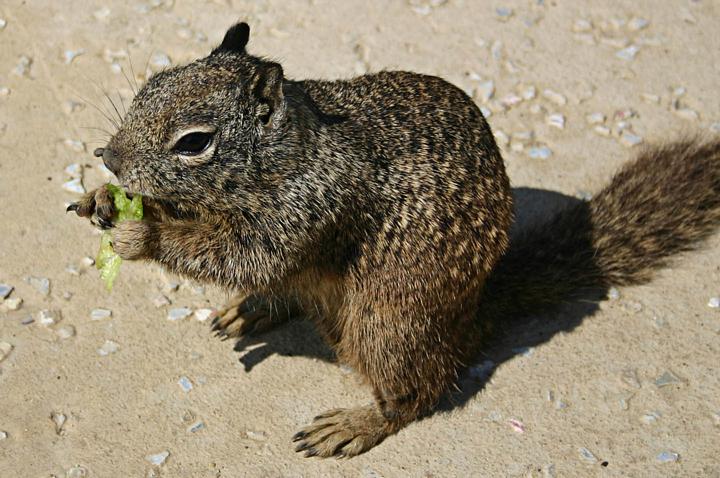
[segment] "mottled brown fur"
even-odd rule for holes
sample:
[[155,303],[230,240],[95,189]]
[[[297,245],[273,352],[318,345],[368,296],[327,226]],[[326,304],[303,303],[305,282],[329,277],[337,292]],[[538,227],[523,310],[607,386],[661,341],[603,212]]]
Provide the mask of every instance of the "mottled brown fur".
[[[490,129],[475,104],[462,91],[439,78],[406,72],[383,72],[341,81],[295,81],[284,79],[281,66],[246,53],[248,28],[240,24],[229,31],[223,42],[210,56],[157,74],[140,90],[118,131],[99,153],[128,191],[143,194],[148,216],[142,221],[115,224],[112,230],[116,250],[124,258],[153,260],[178,273],[240,292],[215,320],[215,329],[228,338],[268,327],[303,309],[341,360],[355,369],[373,389],[375,404],[325,413],[294,437],[307,456],[352,456],[367,450],[418,417],[431,411],[476,352],[485,317],[526,310],[540,302],[554,303],[579,286],[638,281],[662,257],[682,248],[718,222],[717,182],[702,182],[686,156],[701,157],[717,179],[717,146],[697,147],[690,143],[662,151],[627,168],[589,206],[593,224],[583,224],[574,210],[567,211],[526,241],[521,240],[491,275],[507,247],[512,205],[508,179]],[[76,208],[79,215],[101,218],[101,225],[112,226],[112,212],[105,208],[107,192],[102,189],[85,197]],[[676,172],[693,172],[684,178],[658,170],[658,165]],[[205,147],[181,147],[183,141]],[[536,302],[519,300],[526,294]]]

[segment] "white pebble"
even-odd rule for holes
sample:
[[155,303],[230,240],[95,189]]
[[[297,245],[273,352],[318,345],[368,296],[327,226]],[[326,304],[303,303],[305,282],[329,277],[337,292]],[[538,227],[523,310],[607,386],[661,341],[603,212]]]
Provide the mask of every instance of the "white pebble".
[[111,10],[106,6],[96,10],[93,14],[93,15],[97,20],[102,21],[106,19],[107,19],[111,12]]
[[656,411],[651,411],[653,412],[648,412],[644,414],[641,418],[642,421],[647,424],[651,424],[656,422],[662,415],[661,413]]
[[76,332],[75,327],[74,327],[70,325],[64,325],[66,326],[59,327],[56,331],[56,332],[58,336],[61,340],[65,340],[75,336]]
[[80,49],[76,50],[65,50],[63,54],[64,60],[66,64],[71,64],[76,57],[81,55],[85,53],[85,49]]
[[581,446],[578,450],[578,451],[582,459],[590,463],[595,463],[598,461],[594,454],[586,448]]
[[494,41],[491,47],[491,52],[492,56],[495,60],[499,60],[502,59],[503,54],[502,53],[503,44],[501,41],[497,40],[495,41]]
[[660,101],[660,96],[658,95],[653,94],[649,93],[644,93],[640,96],[645,102],[650,103],[658,104]]
[[53,311],[45,309],[38,312],[38,321],[41,325],[46,326],[51,326],[59,322],[61,319],[60,315],[58,311]]
[[6,299],[1,303],[5,306],[10,310],[19,310],[23,302],[23,300],[24,299],[15,297],[16,298],[10,298]]
[[80,274],[80,270],[76,265],[72,264],[66,266],[65,271],[72,275],[77,276],[81,275]]
[[607,137],[611,135],[611,131],[609,127],[602,125],[597,125],[594,127],[594,131],[598,134],[602,136],[606,136]]
[[150,64],[157,69],[162,69],[170,67],[172,63],[170,58],[167,54],[160,52],[156,52],[158,53],[153,54],[150,60]]
[[10,294],[14,289],[14,287],[10,285],[6,284],[0,283],[0,299],[4,299],[10,295]]
[[93,266],[95,264],[95,260],[92,257],[86,256],[84,257],[83,257],[81,261],[84,266],[89,267]]
[[0,362],[4,360],[14,348],[13,345],[7,342],[0,342]]
[[107,340],[105,342],[97,351],[100,356],[106,356],[115,353],[119,349],[119,345],[113,341]]
[[167,320],[174,321],[180,320],[184,319],[188,317],[192,314],[192,310],[188,308],[185,307],[181,308],[174,308],[169,311],[167,316]]
[[609,289],[608,294],[608,298],[612,300],[616,300],[620,298],[620,293],[618,289],[614,287],[613,287]]
[[75,178],[63,183],[62,188],[67,191],[78,194],[84,194],[86,191],[82,183],[82,178]]
[[605,122],[606,118],[604,114],[599,112],[593,112],[595,113],[588,114],[585,118],[588,124],[601,124]]
[[263,432],[250,431],[246,431],[246,436],[251,439],[255,441],[265,441],[267,438],[266,434]]
[[579,19],[574,22],[572,29],[575,32],[588,32],[592,30],[592,26],[591,22],[585,19]]
[[163,464],[170,454],[169,451],[164,451],[162,452],[157,454],[149,455],[145,457],[147,461],[148,461],[154,465],[159,466]]
[[108,309],[105,309],[99,308],[97,309],[93,309],[91,312],[91,319],[94,320],[101,320],[109,318],[112,316],[112,311]]
[[81,466],[74,466],[68,469],[66,473],[65,478],[85,478],[89,477],[89,473],[87,469]]
[[85,152],[86,148],[85,144],[82,141],[70,139],[66,139],[62,142],[72,150],[79,153]]
[[498,17],[498,19],[502,21],[506,21],[512,17],[514,12],[512,8],[506,7],[499,7],[497,8],[496,9],[496,13]]
[[492,111],[488,108],[485,106],[480,106],[480,110],[484,118],[486,118],[486,119],[492,116]]
[[673,89],[672,93],[673,97],[681,97],[685,95],[686,93],[686,88],[684,87],[677,87]]
[[530,141],[534,139],[535,135],[534,131],[530,130],[526,131],[519,131],[512,134],[513,139],[514,139],[525,142]]
[[634,59],[639,50],[639,47],[635,45],[631,45],[626,48],[624,48],[616,52],[616,57],[625,60],[630,60]]
[[193,34],[192,30],[188,28],[181,28],[177,30],[176,29],[176,33],[179,38],[186,40],[188,40],[192,38]]
[[642,137],[631,133],[627,131],[623,131],[620,140],[621,144],[627,147],[633,147],[638,145],[642,143],[643,141]]
[[0,88],[0,96],[4,97],[9,96],[9,95],[11,91],[8,87],[2,86]]
[[188,427],[187,431],[191,433],[194,433],[201,430],[205,428],[205,424],[201,421],[199,421]]
[[192,382],[190,381],[188,377],[184,376],[182,376],[178,381],[178,383],[183,390],[184,392],[188,392],[192,390],[193,386]]
[[565,123],[565,117],[561,114],[552,114],[548,116],[546,120],[548,125],[561,129],[564,129]]
[[83,170],[82,166],[78,163],[74,163],[69,165],[64,169],[65,174],[72,178],[79,178],[82,176]]
[[649,21],[646,19],[638,17],[634,17],[628,22],[627,26],[630,31],[637,31],[641,30],[645,28],[649,25]]
[[85,108],[84,104],[73,100],[68,100],[63,102],[62,109],[65,114],[70,114],[75,112],[80,111]]
[[565,96],[553,90],[549,89],[544,89],[542,95],[547,99],[560,106],[564,106],[567,102],[567,100]]
[[711,297],[708,302],[708,307],[713,308],[720,308],[720,297]]
[[522,98],[526,100],[531,100],[535,98],[536,96],[536,89],[534,86],[530,86],[526,88],[525,88],[521,94]]
[[493,133],[496,141],[499,145],[503,146],[507,146],[510,142],[510,138],[504,131],[500,130],[495,130]]
[[199,321],[203,322],[207,320],[212,316],[215,311],[213,309],[205,308],[200,308],[202,309],[197,309],[194,313],[194,318]]
[[4,431],[0,431],[0,440],[4,440],[8,438],[8,433]]
[[534,159],[545,159],[549,158],[552,154],[551,149],[546,146],[542,146],[538,147],[533,147],[528,150],[528,156]]
[[2,30],[6,27],[7,23],[6,19],[0,18],[0,30]]
[[512,93],[505,96],[500,100],[502,104],[503,104],[509,107],[516,105],[521,102],[523,101],[522,97]]
[[18,63],[13,70],[14,74],[21,77],[25,77],[29,75],[31,66],[33,61],[31,58],[23,55],[19,58]]
[[169,305],[171,304],[170,300],[164,295],[161,294],[152,299],[153,304],[156,308],[160,308],[164,306]]
[[494,81],[490,80],[489,81],[481,82],[476,88],[474,94],[475,98],[479,99],[482,103],[486,103],[494,96],[495,90]]
[[662,463],[668,463],[677,462],[681,456],[677,453],[668,451],[663,451],[657,455],[657,460]]
[[697,120],[699,119],[699,115],[696,111],[689,108],[683,108],[675,110],[674,109],[674,113],[681,118],[687,120]]
[[51,418],[55,426],[55,432],[58,434],[62,434],[63,430],[62,429],[67,419],[67,417],[65,414],[56,412],[51,412]]

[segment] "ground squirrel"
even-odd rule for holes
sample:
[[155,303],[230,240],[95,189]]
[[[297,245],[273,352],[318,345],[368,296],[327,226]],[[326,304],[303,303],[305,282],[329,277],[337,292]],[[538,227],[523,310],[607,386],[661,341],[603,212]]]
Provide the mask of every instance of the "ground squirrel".
[[[296,81],[285,79],[281,65],[246,53],[250,29],[244,22],[229,29],[220,45],[208,57],[154,74],[137,94],[119,128],[105,147],[95,151],[128,192],[144,194],[145,219],[112,224],[114,209],[106,187],[94,191],[69,208],[112,229],[114,248],[122,258],[154,260],[173,272],[239,292],[215,320],[214,327],[221,335],[233,337],[266,329],[297,310],[311,318],[338,358],[358,372],[375,393],[373,405],[324,412],[293,438],[307,456],[352,456],[366,451],[413,420],[431,411],[478,351],[488,323],[555,304],[584,289],[644,281],[665,258],[711,232],[720,221],[720,141],[687,141],[644,151],[591,200],[571,207],[508,244],[513,207],[509,182],[491,130],[476,105],[463,91],[439,78],[407,72],[383,72],[337,81]],[[246,313],[260,304],[267,313]]]

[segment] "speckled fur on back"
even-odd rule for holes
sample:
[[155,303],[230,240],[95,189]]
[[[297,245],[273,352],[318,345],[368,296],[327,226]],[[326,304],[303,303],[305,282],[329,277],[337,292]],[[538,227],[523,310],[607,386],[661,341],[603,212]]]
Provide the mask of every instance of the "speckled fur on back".
[[[471,98],[440,78],[405,72],[382,72],[345,81],[294,81],[283,78],[281,65],[247,54],[248,26],[240,23],[228,31],[222,44],[207,57],[154,75],[138,94],[122,124],[107,146],[96,151],[128,191],[145,195],[146,219],[115,224],[112,231],[115,250],[124,258],[153,260],[178,273],[240,292],[214,321],[216,331],[227,337],[266,329],[298,309],[312,318],[341,361],[353,367],[373,389],[375,404],[323,413],[293,438],[306,456],[351,456],[364,452],[432,408],[455,381],[460,370],[478,351],[483,324],[476,317],[501,316],[560,301],[577,287],[640,280],[666,256],[706,233],[718,222],[718,143],[698,147],[690,142],[648,154],[626,169],[592,202],[567,211],[514,246],[496,269],[507,247],[513,208],[508,180],[493,134]],[[113,205],[103,187],[70,208],[110,226]],[[715,179],[701,177],[703,168]]]

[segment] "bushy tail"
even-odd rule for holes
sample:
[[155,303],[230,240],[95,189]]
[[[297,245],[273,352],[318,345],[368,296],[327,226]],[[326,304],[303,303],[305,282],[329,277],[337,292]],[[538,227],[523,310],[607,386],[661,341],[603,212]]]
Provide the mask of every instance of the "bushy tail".
[[549,221],[525,231],[511,241],[510,248],[488,279],[481,303],[480,318],[492,320],[502,320],[518,314],[536,314],[548,308],[571,300],[586,291],[606,288],[612,285],[640,284],[648,280],[653,270],[662,266],[671,255],[692,248],[696,242],[710,234],[720,223],[720,138],[712,141],[691,140],[647,149],[634,161],[624,167],[601,192],[588,202],[578,203],[562,211]]

